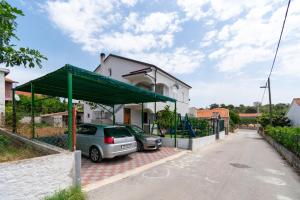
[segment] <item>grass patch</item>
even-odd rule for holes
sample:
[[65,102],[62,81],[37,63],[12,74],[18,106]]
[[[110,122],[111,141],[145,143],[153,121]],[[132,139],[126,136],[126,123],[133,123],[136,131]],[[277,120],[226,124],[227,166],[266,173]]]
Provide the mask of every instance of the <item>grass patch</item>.
[[47,197],[43,200],[85,200],[85,194],[82,192],[80,187],[70,187],[72,188],[65,189],[57,192],[53,195],[49,197]]
[[[55,136],[64,135],[64,133],[67,129],[68,128],[62,127],[63,128],[58,127],[54,127],[46,124],[41,123],[39,124],[37,123],[35,127],[35,132],[38,137],[44,137]],[[19,134],[27,138],[32,138],[32,126],[29,124],[20,124],[19,126],[18,124],[17,130],[18,134]]]
[[42,156],[43,154],[35,150],[30,146],[23,143],[15,140],[5,135],[0,134],[0,163],[3,162],[18,160],[35,157]]

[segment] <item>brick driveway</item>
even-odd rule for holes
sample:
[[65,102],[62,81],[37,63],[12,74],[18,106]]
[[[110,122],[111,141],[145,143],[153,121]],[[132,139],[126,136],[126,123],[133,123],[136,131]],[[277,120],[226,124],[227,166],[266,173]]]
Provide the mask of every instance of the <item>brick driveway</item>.
[[156,151],[137,152],[125,157],[119,157],[112,159],[108,160],[104,160],[100,163],[93,163],[88,159],[83,157],[82,160],[81,175],[82,181],[82,185],[86,185],[94,182],[99,181],[104,179],[133,169],[155,161],[162,159],[175,154],[179,152],[179,151],[173,148],[163,147]]

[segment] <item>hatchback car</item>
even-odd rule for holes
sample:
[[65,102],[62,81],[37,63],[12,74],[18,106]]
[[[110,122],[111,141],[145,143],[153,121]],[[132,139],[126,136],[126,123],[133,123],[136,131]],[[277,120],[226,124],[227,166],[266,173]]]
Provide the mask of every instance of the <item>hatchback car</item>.
[[127,155],[131,153],[136,152],[137,148],[137,145],[134,137],[126,127],[122,126],[102,125],[86,124],[82,124],[77,127],[77,134],[76,148],[82,151],[82,154],[88,156],[94,162],[99,162],[105,158],[113,158],[119,156]]
[[134,125],[125,125],[135,137],[135,138],[137,142],[137,149],[138,151],[149,150],[155,150],[160,148],[162,144],[162,139],[158,136],[156,136],[148,134],[138,126]]

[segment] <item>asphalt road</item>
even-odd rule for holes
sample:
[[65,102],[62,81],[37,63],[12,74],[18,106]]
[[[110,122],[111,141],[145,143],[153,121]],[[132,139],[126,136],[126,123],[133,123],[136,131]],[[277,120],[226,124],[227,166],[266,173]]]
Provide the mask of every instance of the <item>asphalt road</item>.
[[230,136],[226,139],[199,151],[199,152],[187,154],[177,159],[153,168],[141,173],[89,192],[87,197],[91,200],[157,200],[164,200],[168,199],[175,200],[278,200],[300,200],[300,179],[298,174],[282,159],[280,155],[254,131],[247,131],[243,130],[236,134]]

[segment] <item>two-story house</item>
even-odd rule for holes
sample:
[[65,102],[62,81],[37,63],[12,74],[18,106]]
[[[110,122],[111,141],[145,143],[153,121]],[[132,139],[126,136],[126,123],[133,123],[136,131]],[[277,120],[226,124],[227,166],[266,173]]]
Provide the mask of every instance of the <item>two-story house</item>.
[[[167,96],[177,99],[177,112],[184,116],[188,112],[189,104],[189,94],[190,86],[164,70],[152,64],[147,63],[124,57],[116,55],[110,54],[107,57],[102,53],[100,57],[101,63],[95,70],[96,73],[127,83]],[[115,115],[117,123],[123,123],[134,124],[140,126],[142,125],[141,108],[141,104],[128,104],[124,105],[115,105]],[[99,108],[94,110],[87,104],[84,105],[84,122],[109,123],[111,122],[111,114],[104,109]],[[166,105],[169,105],[171,109],[174,109],[174,103],[155,102],[153,103],[144,103],[144,120],[143,125],[145,130],[150,130],[150,127],[154,119],[154,114],[158,111],[162,110]]]
[[17,83],[16,82],[6,77],[9,73],[10,72],[8,69],[4,68],[0,68],[0,126],[3,125],[4,125],[5,115],[5,103],[12,100],[12,91],[13,83]]

